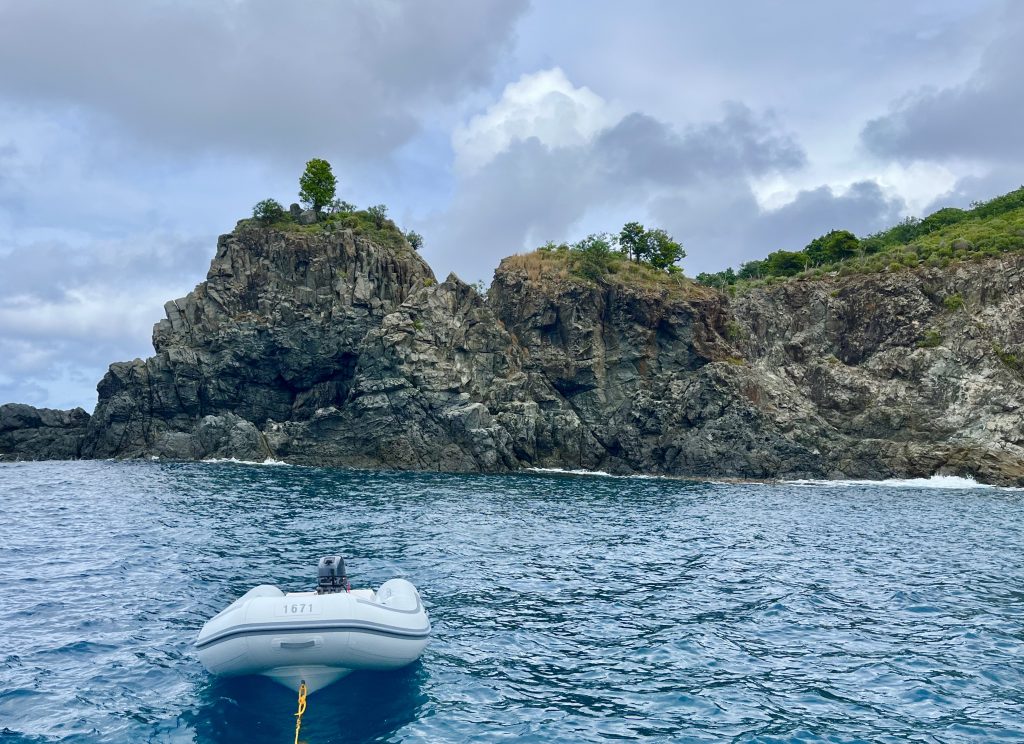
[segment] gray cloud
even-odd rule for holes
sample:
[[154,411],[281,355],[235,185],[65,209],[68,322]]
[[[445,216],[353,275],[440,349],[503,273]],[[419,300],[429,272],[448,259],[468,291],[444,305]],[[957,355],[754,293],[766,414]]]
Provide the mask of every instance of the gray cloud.
[[682,236],[690,256],[683,264],[691,275],[704,271],[716,271],[729,266],[738,267],[742,262],[763,257],[774,250],[800,250],[813,238],[834,229],[847,229],[859,235],[866,235],[898,222],[905,205],[900,198],[886,196],[876,182],[864,181],[852,185],[847,191],[837,194],[828,186],[802,191],[790,202],[776,209],[766,210],[760,207],[749,187],[736,182],[721,184],[711,189],[694,190],[658,199],[651,210],[661,224],[678,236]]
[[111,0],[84,3],[0,1],[0,96],[25,103],[71,107],[93,117],[96,123],[113,122],[143,142],[185,151],[214,150],[307,155],[328,146],[335,152],[370,157],[388,153],[416,133],[422,113],[439,104],[451,103],[467,90],[487,83],[498,54],[507,46],[514,23],[526,7],[525,0],[456,0],[441,2],[316,2],[312,0],[282,4],[267,0],[158,3]]
[[874,154],[901,160],[967,158],[1000,162],[1009,157],[1019,162],[1024,159],[1020,146],[1024,122],[1024,88],[1020,80],[1020,72],[1024,67],[1024,3],[1010,3],[1006,8],[1001,33],[987,49],[977,70],[962,84],[946,88],[918,91],[898,101],[887,115],[871,120],[862,131],[862,141]]
[[[709,184],[742,181],[745,177],[800,168],[805,154],[792,138],[778,129],[769,117],[760,117],[739,104],[729,104],[722,119],[679,132],[669,125],[639,113],[631,114],[584,144],[550,148],[534,138],[513,142],[506,150],[460,184],[451,209],[435,216],[423,229],[436,236],[426,253],[444,272],[456,267],[469,278],[488,277],[501,258],[550,239],[568,239],[571,230],[590,214],[629,209],[645,210],[648,198],[664,189],[706,189]],[[593,229],[617,229],[618,225],[605,224]]]
[[1024,173],[1019,167],[1007,166],[997,167],[982,176],[969,176],[958,179],[950,191],[938,197],[923,210],[921,216],[929,214],[941,208],[950,206],[962,208],[968,208],[972,202],[986,200],[1024,186]]
[[806,161],[804,152],[791,137],[779,133],[770,118],[759,118],[748,108],[733,101],[725,106],[725,115],[720,121],[692,127],[682,134],[646,115],[635,112],[601,134],[595,145],[611,173],[632,183],[644,182],[677,184],[699,178],[716,178],[737,173],[757,175],[802,167]]
[[160,233],[145,233],[118,240],[97,240],[76,244],[54,241],[17,245],[0,252],[0,398],[53,407],[90,406],[95,402],[95,386],[110,362],[151,355],[151,326],[162,317],[163,302],[186,294],[203,276],[214,238],[186,239]]
[[887,197],[875,181],[862,181],[852,185],[847,191],[837,195],[828,185],[800,192],[792,202],[778,209],[761,213],[757,229],[764,232],[764,238],[758,242],[763,246],[773,245],[777,248],[800,249],[812,238],[834,229],[848,229],[862,236],[890,226],[899,220],[905,205],[899,197]]

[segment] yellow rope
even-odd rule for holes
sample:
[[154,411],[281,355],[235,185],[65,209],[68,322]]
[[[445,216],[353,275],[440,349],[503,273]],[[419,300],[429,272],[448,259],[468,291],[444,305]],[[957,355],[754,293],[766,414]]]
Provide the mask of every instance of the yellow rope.
[[298,695],[298,709],[295,715],[297,719],[296,723],[294,744],[298,744],[299,740],[299,734],[301,726],[302,716],[306,709],[307,704],[306,702],[307,690],[304,680],[300,684]]

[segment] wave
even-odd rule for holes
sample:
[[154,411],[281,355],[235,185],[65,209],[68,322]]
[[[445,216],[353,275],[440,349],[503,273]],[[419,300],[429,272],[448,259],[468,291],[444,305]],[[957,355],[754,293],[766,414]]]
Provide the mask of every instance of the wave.
[[613,474],[603,471],[580,469],[546,468],[524,468],[523,471],[544,474],[567,475],[612,478],[639,479],[659,479],[678,480],[682,477],[674,476],[653,475],[647,474],[637,474],[619,475]]
[[933,475],[927,478],[920,478],[873,480],[828,480],[806,479],[781,481],[787,485],[822,487],[873,487],[960,490],[995,489],[1002,490],[1024,490],[1012,487],[1002,487],[981,483],[970,477],[946,475]]
[[213,458],[205,459],[199,462],[211,464],[239,464],[248,465],[271,466],[291,466],[289,463],[269,457],[262,461],[254,461],[237,459],[238,458]]
[[802,487],[866,487],[956,490],[975,490],[984,489],[1014,491],[1024,491],[1024,488],[994,485],[981,483],[970,477],[946,475],[935,475],[925,478],[870,480],[860,480],[846,479],[838,480],[816,479],[776,480],[744,479],[709,479],[681,476],[668,476],[637,474],[631,475],[616,475],[603,471],[579,469],[549,468],[526,468],[525,471],[543,474],[635,479],[697,480],[714,485],[774,485],[781,484]]

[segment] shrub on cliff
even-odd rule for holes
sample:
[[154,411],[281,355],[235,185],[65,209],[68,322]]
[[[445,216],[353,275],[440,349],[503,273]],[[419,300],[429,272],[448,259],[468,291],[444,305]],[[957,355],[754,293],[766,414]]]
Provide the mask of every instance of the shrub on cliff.
[[847,230],[834,230],[815,239],[805,247],[803,252],[807,255],[809,262],[814,265],[824,265],[838,262],[854,256],[860,250],[860,241],[853,233]]
[[410,230],[405,235],[407,241],[414,250],[420,250],[423,244],[423,237],[417,232]]
[[337,214],[342,214],[351,213],[356,211],[356,206],[346,201],[335,198],[327,205],[327,212],[332,215]]
[[265,224],[271,224],[279,221],[284,218],[286,213],[283,206],[274,199],[269,198],[260,201],[253,207],[253,218]]
[[802,252],[780,250],[772,253],[762,262],[762,268],[765,276],[793,276],[804,270],[807,266],[807,256]]
[[607,234],[592,234],[571,246],[572,263],[573,269],[577,274],[593,281],[601,280],[608,272],[616,258],[612,250],[612,240]]
[[383,203],[369,207],[366,211],[375,223],[377,227],[383,227],[387,219],[387,207]]
[[330,204],[335,197],[336,179],[332,172],[330,164],[326,160],[315,158],[307,162],[305,171],[300,178],[300,186],[299,197],[301,202],[319,213],[322,208]]
[[696,276],[696,281],[704,285],[724,289],[736,283],[737,275],[731,267],[721,272],[714,273],[702,272]]

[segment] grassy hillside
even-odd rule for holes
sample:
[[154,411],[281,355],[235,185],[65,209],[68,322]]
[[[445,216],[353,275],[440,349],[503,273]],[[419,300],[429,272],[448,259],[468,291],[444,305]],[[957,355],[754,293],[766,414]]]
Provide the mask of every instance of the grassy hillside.
[[955,261],[970,260],[1012,251],[1024,251],[1024,187],[986,202],[975,203],[967,210],[944,208],[923,219],[910,218],[889,229],[860,239],[847,231],[837,230],[817,238],[800,251],[776,251],[765,258],[743,264],[738,271],[731,268],[721,272],[698,274],[697,281],[710,286],[729,288],[799,276],[816,277],[837,272],[841,275],[893,271],[922,265],[944,267]]
[[670,273],[645,264],[631,261],[621,254],[611,253],[601,266],[597,278],[593,274],[593,266],[586,263],[587,257],[572,249],[556,250],[542,248],[528,253],[514,255],[503,259],[500,270],[521,269],[532,281],[567,281],[626,287],[669,294],[673,296],[684,297],[700,296],[709,291],[677,272]]
[[399,250],[404,249],[413,250],[406,236],[393,221],[380,214],[374,214],[369,210],[354,210],[343,212],[321,214],[320,221],[307,225],[298,224],[286,211],[278,219],[271,221],[250,218],[240,221],[240,224],[289,232],[300,232],[311,233],[336,230],[351,230],[357,235],[363,236],[377,244]]

